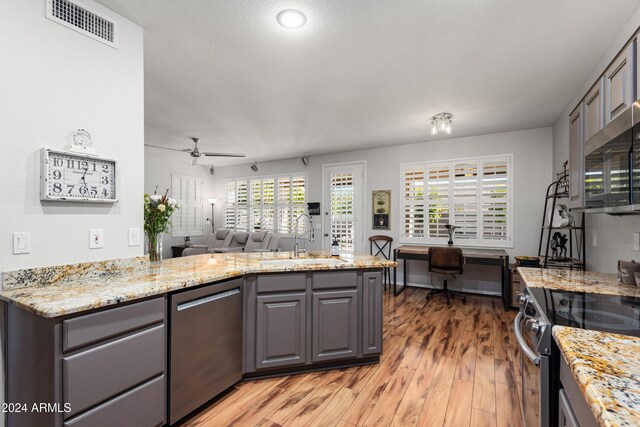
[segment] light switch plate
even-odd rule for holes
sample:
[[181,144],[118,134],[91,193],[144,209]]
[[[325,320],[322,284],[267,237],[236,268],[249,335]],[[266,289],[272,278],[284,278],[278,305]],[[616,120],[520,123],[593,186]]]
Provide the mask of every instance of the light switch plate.
[[640,251],[640,233],[638,232],[634,232],[633,249],[636,251]]
[[90,229],[90,237],[89,248],[92,249],[96,249],[103,248],[104,244],[104,240],[103,229]]
[[31,252],[30,232],[13,232],[13,254],[27,254]]
[[129,228],[128,233],[128,242],[129,246],[140,246],[140,229],[138,228]]

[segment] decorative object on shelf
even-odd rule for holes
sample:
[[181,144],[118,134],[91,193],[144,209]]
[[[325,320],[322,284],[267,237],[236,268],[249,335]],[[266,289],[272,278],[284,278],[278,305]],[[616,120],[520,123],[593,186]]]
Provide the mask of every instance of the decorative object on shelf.
[[558,213],[561,218],[559,227],[572,227],[575,223],[575,219],[573,215],[569,210],[565,204],[559,204],[556,209]]
[[432,116],[431,121],[431,135],[437,135],[442,133],[448,135],[452,133],[452,129],[451,124],[452,124],[453,114],[444,112]]
[[567,249],[566,245],[568,241],[567,235],[556,231],[553,235],[551,242],[552,260],[563,262],[570,261],[570,258],[567,258]]
[[448,245],[449,247],[453,246],[453,237],[455,233],[455,230],[459,228],[459,227],[449,223],[445,225],[445,227],[447,230],[449,236]]
[[526,267],[531,267],[536,268],[540,267],[540,258],[538,257],[526,256],[516,256],[515,258],[516,262],[516,266],[521,267],[519,266]]
[[174,212],[181,208],[175,199],[168,197],[168,188],[163,196],[157,195],[157,188],[153,195],[144,194],[144,228],[148,243],[148,253],[150,262],[154,263],[158,263],[162,261],[162,233],[166,232],[170,223],[169,219]]
[[[162,149],[181,152],[189,153],[190,159],[190,165],[192,166],[196,165],[198,160],[200,156],[217,157],[246,157],[246,155],[242,153],[230,153],[208,152],[201,152],[198,148],[198,143],[201,139],[194,137],[191,138],[194,143],[194,147],[192,148],[177,149],[173,148],[160,146],[149,144],[143,144],[146,146]],[[210,171],[213,176],[213,165]]]
[[373,229],[378,230],[390,230],[390,217],[391,195],[391,190],[373,190],[372,195]]
[[78,150],[72,151],[59,151],[42,148],[41,153],[41,186],[40,197],[42,201],[113,203],[118,202],[117,181],[117,161],[98,157],[94,149],[91,154],[80,154]]
[[212,233],[215,233],[215,228],[214,207],[217,202],[217,198],[209,198],[208,201],[211,205],[211,218],[207,218],[206,220],[207,224],[211,225],[212,229]]
[[93,147],[92,140],[90,133],[86,129],[79,128],[74,131],[71,136],[71,141],[66,150],[70,152],[78,153],[90,156],[97,156],[99,155],[95,147]]
[[184,245],[185,247],[189,247],[191,245],[191,241],[190,236],[185,236],[184,239]]
[[332,243],[330,247],[330,255],[335,257],[340,255],[340,246],[339,241],[337,237],[333,237]]

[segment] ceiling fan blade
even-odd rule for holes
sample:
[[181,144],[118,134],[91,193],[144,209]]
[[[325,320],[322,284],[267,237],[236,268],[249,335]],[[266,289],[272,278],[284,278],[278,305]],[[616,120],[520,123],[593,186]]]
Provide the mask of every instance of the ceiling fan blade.
[[206,156],[225,157],[246,157],[246,154],[240,153],[222,153],[206,152],[202,152],[200,153]]
[[197,156],[192,156],[190,160],[190,165],[193,166],[197,164],[198,158]]
[[146,146],[162,149],[174,151],[183,152],[188,151],[186,150],[191,151],[190,149],[178,149],[166,147],[149,144],[143,144]]

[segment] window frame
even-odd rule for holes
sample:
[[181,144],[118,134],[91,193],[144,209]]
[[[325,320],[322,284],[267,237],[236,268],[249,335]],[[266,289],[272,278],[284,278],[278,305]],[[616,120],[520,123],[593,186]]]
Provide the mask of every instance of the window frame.
[[[263,218],[265,206],[269,209],[273,208],[273,229],[267,229],[261,227],[261,231],[267,231],[282,237],[294,237],[294,226],[293,221],[289,227],[290,232],[286,233],[281,232],[279,209],[285,206],[289,208],[289,215],[293,216],[294,209],[302,207],[304,214],[307,210],[308,180],[308,172],[303,172],[299,173],[275,174],[260,176],[231,177],[223,179],[223,224],[227,228],[227,210],[229,207],[227,195],[227,183],[235,183],[236,202],[234,203],[235,209],[235,227],[229,227],[236,231],[253,231],[252,227],[252,210],[259,209]],[[294,180],[301,177],[304,179],[303,203],[294,203],[293,193],[294,191]],[[279,180],[283,178],[289,179],[289,187],[291,192],[289,196],[289,202],[285,204],[279,200],[279,191],[280,193]],[[265,205],[264,200],[264,182],[268,180],[273,180],[273,202]],[[246,205],[237,204],[238,182],[246,182],[247,194],[247,201]],[[252,181],[260,180],[260,189],[261,193],[259,205],[255,206],[252,202]],[[246,209],[247,214],[246,221],[246,228],[238,228],[238,209]],[[260,223],[265,223],[262,219]]]
[[[477,193],[476,215],[477,221],[476,240],[457,238],[454,234],[454,244],[466,247],[489,248],[514,248],[514,205],[513,198],[514,176],[513,168],[514,162],[514,153],[467,157],[401,163],[399,173],[399,195],[398,199],[399,225],[399,244],[447,245],[448,237],[429,237],[428,232],[429,222],[428,171],[430,166],[448,164],[450,172],[448,202],[450,223],[454,224],[454,206],[456,199],[454,195],[455,169],[456,164],[467,162],[476,162],[478,166],[478,177],[476,185]],[[507,177],[507,215],[506,239],[500,240],[484,239],[480,212],[482,211],[483,200],[482,196],[483,181],[480,174],[480,166],[491,161],[506,161]],[[425,177],[423,202],[424,210],[424,237],[409,237],[404,235],[405,219],[404,215],[405,207],[405,170],[412,168],[422,168]]]

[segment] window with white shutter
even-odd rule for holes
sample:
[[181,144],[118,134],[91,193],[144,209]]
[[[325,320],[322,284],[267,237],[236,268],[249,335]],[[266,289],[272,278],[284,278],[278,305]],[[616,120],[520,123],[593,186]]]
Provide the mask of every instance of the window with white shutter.
[[293,233],[294,222],[297,216],[305,212],[306,206],[306,174],[299,175],[284,175],[272,177],[258,177],[247,179],[229,179],[224,182],[225,198],[224,196],[225,228],[247,231],[256,231],[263,230],[288,235]]
[[400,211],[403,215],[401,227],[401,241],[409,243],[444,244],[448,241],[447,223],[457,226],[453,241],[460,245],[487,247],[512,247],[512,219],[511,180],[513,155],[497,156],[405,164],[401,165]]
[[172,179],[171,194],[181,206],[171,217],[171,233],[172,237],[176,237],[195,236],[204,234],[203,228],[204,224],[203,211],[203,179],[194,177],[178,175],[172,175]]

